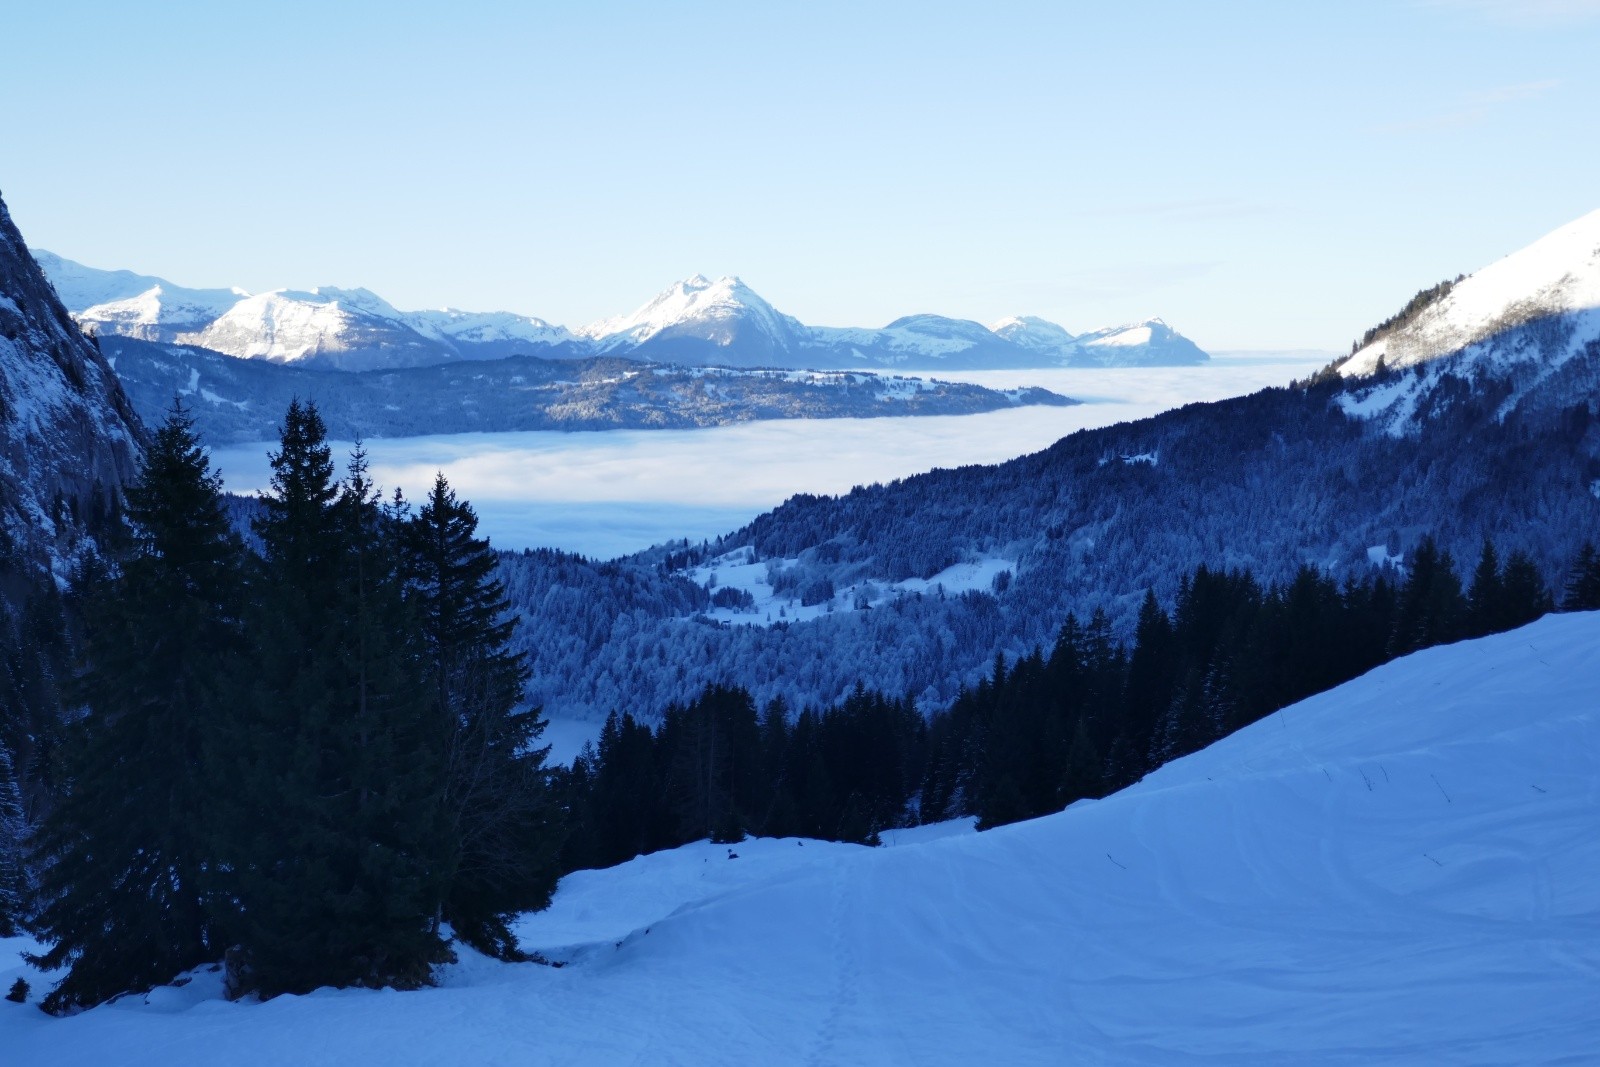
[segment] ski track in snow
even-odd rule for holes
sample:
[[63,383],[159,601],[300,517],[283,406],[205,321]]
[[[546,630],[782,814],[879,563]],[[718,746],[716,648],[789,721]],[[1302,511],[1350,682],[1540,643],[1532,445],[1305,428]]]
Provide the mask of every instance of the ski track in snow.
[[[1110,798],[977,835],[965,824],[900,831],[881,849],[789,839],[691,845],[565,879],[550,910],[520,920],[523,944],[567,966],[503,965],[464,951],[437,988],[411,993],[329,990],[252,1005],[222,1003],[214,974],[58,1021],[31,1007],[0,1003],[0,1042],[8,1063],[246,1064],[423,1063],[607,1064],[1094,1063],[1171,1064],[1590,1063],[1600,1038],[1594,993],[1600,972],[1600,701],[1600,613],[1550,617],[1516,632],[1419,653],[1272,716]],[[16,939],[0,959],[0,985],[26,974],[40,992],[47,983],[15,961]]]

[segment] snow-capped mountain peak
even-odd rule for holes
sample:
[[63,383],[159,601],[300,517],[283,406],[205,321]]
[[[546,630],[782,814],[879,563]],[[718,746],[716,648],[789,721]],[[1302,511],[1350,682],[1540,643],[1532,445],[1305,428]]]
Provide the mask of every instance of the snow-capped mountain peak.
[[1542,319],[1561,319],[1564,336],[1558,345],[1495,346],[1498,358],[1539,355],[1554,361],[1600,335],[1600,210],[1570,222],[1522,249],[1450,285],[1441,287],[1440,295],[1354,353],[1338,370],[1346,377],[1364,377],[1376,372],[1380,358],[1389,370],[1415,365],[1491,342],[1495,337]]
[[662,334],[693,335],[719,345],[728,346],[751,326],[786,349],[791,345],[799,323],[783,315],[736,276],[723,276],[713,281],[700,273],[672,285],[630,314],[600,320],[576,331],[577,335],[599,341],[604,349],[642,344]]
[[1060,352],[1070,347],[1076,337],[1057,323],[1035,316],[1013,316],[993,323],[989,328],[997,335],[1013,343],[1033,351]]
[[[1174,330],[1161,318],[1153,317],[1144,320],[1094,331],[1079,336],[1075,342],[1097,365],[1110,366],[1144,365],[1153,362],[1169,365],[1205,363],[1208,355],[1191,341]],[[1152,362],[1150,353],[1160,353],[1160,358]]]

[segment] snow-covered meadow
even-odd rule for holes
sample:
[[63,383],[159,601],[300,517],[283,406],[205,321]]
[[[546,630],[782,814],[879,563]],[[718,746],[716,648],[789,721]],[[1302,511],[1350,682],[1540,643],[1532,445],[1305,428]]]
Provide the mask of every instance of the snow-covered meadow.
[[[605,559],[676,538],[704,539],[726,533],[798,492],[836,493],[941,467],[998,462],[1045,447],[1075,430],[1142,418],[1186,403],[1220,399],[1303,377],[1329,361],[1329,353],[1224,354],[1197,367],[950,372],[939,376],[1005,390],[1034,384],[1086,402],[1067,408],[1029,407],[978,415],[899,418],[765,421],[705,429],[441,435],[365,441],[377,482],[419,498],[440,469],[480,513],[483,531],[502,549],[551,545]],[[232,491],[251,492],[269,484],[268,444],[219,448],[213,456]]]
[[[978,835],[957,826],[908,831],[883,850],[792,839],[693,845],[565,879],[550,910],[520,923],[524,945],[565,966],[504,965],[465,953],[433,989],[412,993],[328,990],[254,1005],[222,1002],[214,974],[58,1021],[30,1006],[0,1003],[0,1050],[14,1063],[214,1064],[1001,1063],[1585,1063],[1600,1043],[1594,992],[1600,965],[1600,699],[1600,613],[1548,617],[1518,631],[1417,653],[1274,715],[1112,797]],[[28,973],[4,942],[0,985]]]

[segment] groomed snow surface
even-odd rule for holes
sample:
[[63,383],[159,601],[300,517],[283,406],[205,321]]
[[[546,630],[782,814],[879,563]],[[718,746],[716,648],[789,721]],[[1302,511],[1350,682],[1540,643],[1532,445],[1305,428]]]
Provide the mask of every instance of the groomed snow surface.
[[[788,839],[694,845],[566,879],[552,908],[521,923],[525,945],[567,966],[504,965],[465,953],[437,988],[413,993],[329,990],[252,1005],[219,1001],[214,975],[58,1021],[29,1006],[0,1003],[0,1044],[6,1063],[237,1064],[560,1064],[1590,1063],[1600,1045],[1600,700],[1600,614],[1552,616],[1516,632],[1419,653],[1270,717],[1110,798],[979,835],[944,826],[905,833],[884,850]],[[0,962],[0,985],[25,971]]]

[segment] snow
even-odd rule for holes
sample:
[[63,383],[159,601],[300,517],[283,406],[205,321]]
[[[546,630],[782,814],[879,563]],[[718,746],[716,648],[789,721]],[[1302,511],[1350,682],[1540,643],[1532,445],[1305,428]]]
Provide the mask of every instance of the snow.
[[378,304],[389,311],[384,317],[397,320],[400,314],[367,291],[322,290],[298,291],[285,289],[268,292],[240,300],[198,333],[181,335],[177,340],[244,358],[260,358],[283,362],[297,361],[325,351],[336,351],[349,347],[348,337],[356,330],[358,316],[376,314]]
[[169,331],[202,328],[232,307],[246,294],[237,290],[188,290],[162,283],[129,298],[94,305],[77,313],[76,317],[81,323],[124,335],[159,341],[169,339]]
[[1087,345],[1124,346],[1148,345],[1151,341],[1153,334],[1152,326],[1147,325],[1134,326],[1117,328],[1098,335],[1087,335],[1088,339],[1081,342]]
[[768,575],[800,564],[797,559],[755,559],[753,549],[745,547],[715,558],[685,573],[688,578],[713,592],[720,588],[737,588],[751,595],[753,606],[741,608],[713,608],[704,614],[715,621],[759,626],[810,621],[825,614],[875,607],[907,595],[956,595],[969,590],[989,590],[1000,572],[1015,572],[1016,562],[999,557],[987,557],[953,565],[928,578],[912,578],[893,583],[871,581],[837,586],[832,600],[806,606],[797,595],[785,595],[774,592]]
[[1030,350],[1053,352],[1065,350],[1071,346],[1075,340],[1074,335],[1056,323],[1034,316],[1016,316],[1000,320],[990,325],[989,329],[997,335]]
[[736,277],[724,276],[714,282],[699,274],[675,284],[632,313],[595,322],[576,331],[576,335],[601,342],[602,350],[646,341],[667,329],[693,324],[708,332],[709,337],[721,344],[728,344],[733,337],[725,329],[745,318],[752,318],[767,336],[780,339],[798,328],[798,323],[777,312],[773,307]]
[[1403,554],[1390,554],[1387,545],[1375,545],[1367,548],[1367,559],[1375,566],[1389,566],[1398,568],[1402,566],[1404,558]]
[[402,316],[405,322],[424,336],[445,338],[473,343],[520,341],[538,344],[556,345],[573,340],[574,335],[563,327],[553,325],[539,318],[507,312],[470,312],[447,308],[436,311],[422,311],[406,313]]
[[598,744],[599,735],[603,724],[599,721],[552,717],[548,721],[540,743],[550,748],[545,759],[548,766],[570,766],[583,749],[585,744]]
[[108,271],[92,268],[41,249],[35,249],[32,253],[69,312],[79,314],[92,307],[125,301],[158,288],[171,300],[181,303],[204,304],[249,295],[243,289],[193,289],[177,286],[161,278],[141,275],[125,270]]
[[362,369],[385,362],[372,351],[387,349],[398,366],[443,361],[462,354],[457,345],[574,345],[591,353],[624,352],[664,334],[673,340],[696,339],[726,348],[737,344],[739,360],[801,366],[809,357],[837,367],[842,354],[853,353],[865,364],[945,363],[980,351],[990,364],[1027,363],[1043,356],[1064,361],[1084,355],[1107,365],[1202,362],[1206,355],[1157,319],[1074,337],[1057,324],[1035,317],[1013,317],[989,326],[930,313],[896,318],[882,329],[808,326],[780,312],[737,277],[708,278],[698,274],[674,284],[631,313],[603,319],[573,331],[525,314],[453,310],[400,312],[367,289],[279,289],[253,296],[237,289],[188,290],[151,276],[90,268],[44,253],[40,261],[80,320],[120,333],[152,340],[197,344],[240,357],[289,361],[356,351],[367,353],[343,369]]
[[1466,349],[1510,327],[1543,315],[1573,315],[1577,329],[1570,348],[1600,335],[1600,243],[1600,210],[1575,220],[1455,284],[1449,293],[1419,314],[1414,321],[1357,352],[1338,369],[1346,377],[1366,377],[1375,372],[1380,356],[1390,370],[1408,366]]
[[[0,1003],[0,1044],[14,1063],[214,1064],[609,1063],[1139,1064],[1588,1063],[1600,1038],[1593,977],[1600,969],[1600,839],[1592,832],[1600,816],[1600,613],[1549,617],[1513,633],[1421,652],[1276,714],[1110,798],[977,835],[958,825],[910,832],[882,850],[791,839],[692,845],[564,879],[551,909],[519,923],[526,947],[566,966],[502,965],[468,953],[441,973],[441,987],[410,993],[328,990],[251,1005],[217,1001],[214,975],[57,1021],[31,1007]],[[0,961],[0,984],[26,971]]]

